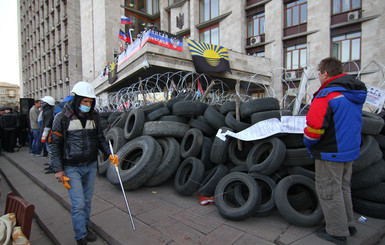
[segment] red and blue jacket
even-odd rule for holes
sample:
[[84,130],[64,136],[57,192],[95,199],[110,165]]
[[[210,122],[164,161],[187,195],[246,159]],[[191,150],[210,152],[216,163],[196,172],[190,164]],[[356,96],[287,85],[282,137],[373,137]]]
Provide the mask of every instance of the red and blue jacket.
[[356,160],[360,154],[362,119],[362,108],[366,98],[367,90],[364,83],[347,74],[340,74],[326,81],[313,96],[313,100],[306,118],[307,120],[307,126],[304,130],[304,142],[310,153],[314,158],[319,159],[337,162],[346,162]]

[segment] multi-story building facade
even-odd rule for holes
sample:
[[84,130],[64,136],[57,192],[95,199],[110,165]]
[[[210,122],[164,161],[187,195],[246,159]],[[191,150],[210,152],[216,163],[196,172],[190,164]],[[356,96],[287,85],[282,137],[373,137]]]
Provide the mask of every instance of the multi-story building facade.
[[80,20],[79,1],[35,0],[18,0],[19,31],[20,57],[21,84],[23,97],[36,98],[40,98],[46,95],[50,95],[57,99],[63,98],[68,95],[73,84],[82,79]]
[[[127,86],[141,78],[168,71],[195,71],[186,40],[183,41],[183,51],[179,52],[149,43],[145,45],[137,52],[118,66],[118,79],[113,83],[109,83],[107,76],[99,76],[108,63],[113,60],[113,49],[119,50],[119,28],[135,37],[151,24],[156,26],[161,30],[182,37],[228,47],[230,64],[232,73],[210,74],[213,78],[225,81],[233,89],[236,80],[246,81],[249,76],[258,75],[257,82],[273,88],[278,98],[282,98],[288,90],[298,86],[306,67],[316,67],[320,60],[333,55],[342,61],[346,72],[360,75],[361,80],[370,85],[379,86],[385,80],[383,75],[385,60],[385,29],[382,25],[385,21],[385,17],[380,10],[385,8],[385,1],[379,0],[254,0],[233,1],[229,0],[104,0],[84,1],[53,1],[43,0],[22,1],[21,7],[22,39],[23,74],[22,83],[25,96],[53,92],[57,99],[63,97],[62,90],[68,92],[72,84],[78,80],[92,82],[98,95],[102,96]],[[131,19],[132,25],[120,25],[120,15],[125,15]],[[68,53],[68,61],[59,65],[59,58]],[[66,14],[60,10],[60,19],[54,15],[58,12],[58,5],[61,10],[66,6]],[[56,34],[67,25],[67,35]],[[30,12],[31,5],[40,10],[34,13]],[[67,51],[59,53],[67,44]],[[53,44],[46,37],[56,40]],[[64,64],[69,70],[63,71]],[[68,76],[71,82],[65,82]],[[44,56],[40,50],[46,51]],[[39,22],[40,34],[37,26]],[[49,50],[51,55],[47,56]]]
[[20,87],[17,85],[4,82],[0,82],[0,107],[2,107],[6,106],[14,108],[14,107],[19,105],[19,100],[20,96],[19,91],[20,91]]

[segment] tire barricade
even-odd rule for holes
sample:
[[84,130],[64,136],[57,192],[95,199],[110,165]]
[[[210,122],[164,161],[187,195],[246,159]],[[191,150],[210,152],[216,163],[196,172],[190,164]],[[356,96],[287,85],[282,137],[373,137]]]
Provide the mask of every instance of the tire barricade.
[[[186,100],[169,103],[158,102],[142,108],[138,108],[122,113],[101,113],[101,123],[107,139],[111,140],[114,149],[120,160],[119,168],[124,186],[127,191],[143,186],[154,187],[172,180],[175,190],[182,195],[213,196],[219,214],[228,220],[241,220],[252,216],[257,217],[267,216],[276,210],[290,223],[300,226],[316,226],[324,217],[314,188],[314,161],[303,144],[302,135],[294,134],[278,134],[265,139],[248,142],[236,140],[228,137],[225,142],[214,136],[219,129],[237,132],[258,121],[270,118],[279,118],[283,115],[291,115],[291,111],[280,109],[278,101],[273,98],[263,98],[242,103],[240,107],[240,121],[235,120],[235,103],[231,101],[216,107],[208,105],[198,101]],[[355,161],[351,182],[354,210],[361,214],[376,218],[385,218],[385,162],[384,158],[385,146],[384,120],[378,114],[363,112],[362,142],[360,158]],[[100,173],[105,174],[110,183],[118,185],[117,175],[106,157],[101,154],[98,159]]]

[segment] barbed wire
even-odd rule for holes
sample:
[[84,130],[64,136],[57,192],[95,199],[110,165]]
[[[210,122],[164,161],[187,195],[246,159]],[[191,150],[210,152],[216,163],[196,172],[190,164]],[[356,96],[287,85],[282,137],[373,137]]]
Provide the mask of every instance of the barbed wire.
[[[274,74],[279,74],[281,83],[286,85],[286,90],[280,100],[281,109],[292,109],[296,100],[300,99],[301,108],[299,114],[310,105],[313,93],[320,87],[320,82],[318,76],[318,67],[311,65],[304,67],[301,78],[290,75],[293,71],[280,67],[276,68],[271,71],[271,78],[261,75],[257,73],[251,76],[246,76],[239,79],[240,87],[238,88],[219,79],[213,79],[209,75],[183,71],[160,73],[154,74],[119,90],[114,92],[110,92],[106,98],[98,98],[96,108],[100,111],[127,111],[134,108],[138,108],[148,104],[169,100],[175,98],[179,100],[197,100],[201,99],[203,95],[199,89],[198,83],[205,91],[213,84],[203,102],[213,106],[219,106],[228,101],[235,101],[237,97],[244,102],[260,97],[271,97],[278,98],[271,83],[274,78]],[[385,86],[385,66],[380,62],[373,60],[357,72],[357,78],[360,78],[373,64],[377,69],[370,72],[376,74],[378,82],[377,87],[381,88]],[[306,79],[306,85],[302,95],[298,98],[300,80]],[[353,61],[358,70],[359,65]],[[369,106],[367,107],[371,110],[375,110]]]

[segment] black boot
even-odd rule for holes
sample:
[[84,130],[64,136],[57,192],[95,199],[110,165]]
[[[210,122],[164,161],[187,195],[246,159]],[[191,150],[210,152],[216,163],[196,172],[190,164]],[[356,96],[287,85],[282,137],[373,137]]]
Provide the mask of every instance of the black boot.
[[84,238],[77,240],[77,245],[87,245],[88,244],[87,239],[85,236]]
[[94,232],[90,229],[88,225],[86,225],[87,233],[87,237],[86,237],[88,242],[93,242],[97,240],[97,236],[96,236],[95,232]]

